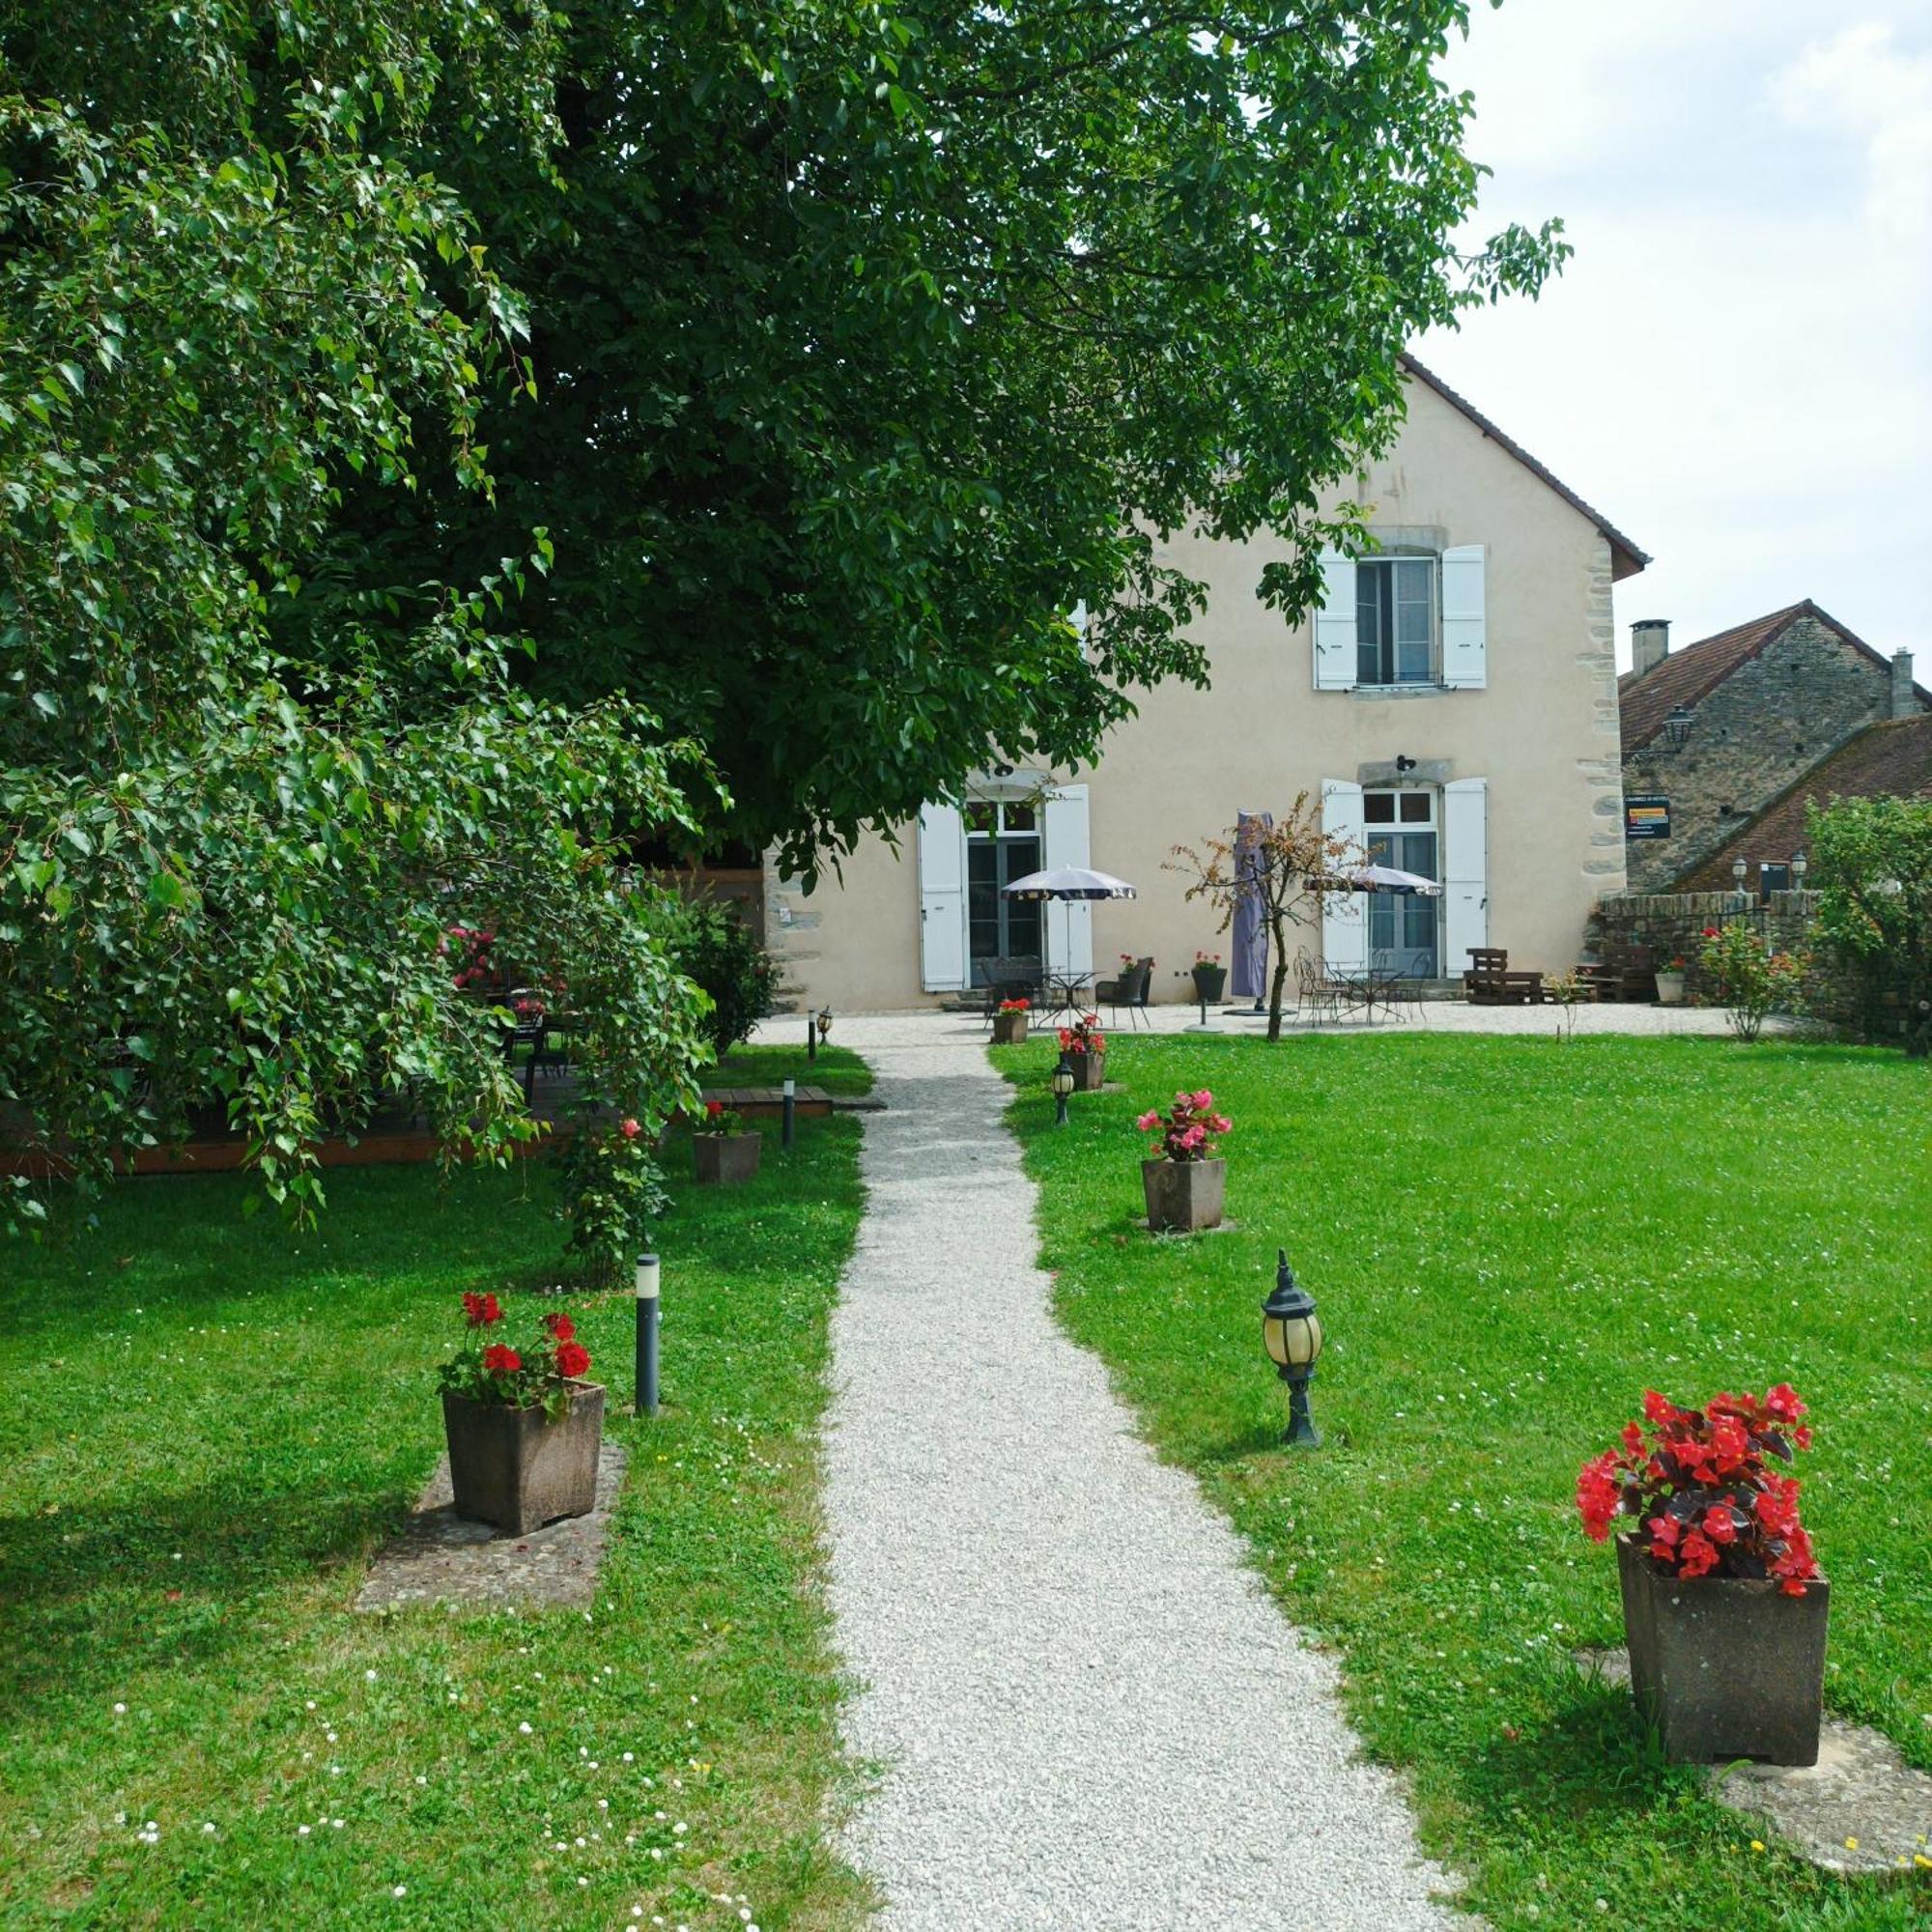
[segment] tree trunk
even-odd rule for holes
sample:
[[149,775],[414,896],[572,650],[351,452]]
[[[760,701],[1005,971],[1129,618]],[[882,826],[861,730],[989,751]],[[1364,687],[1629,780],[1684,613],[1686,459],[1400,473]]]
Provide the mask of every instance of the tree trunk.
[[1266,1037],[1269,1042],[1278,1042],[1281,1034],[1283,998],[1288,970],[1285,943],[1287,922],[1278,914],[1272,914],[1269,920],[1273,955],[1269,1000],[1269,1012]]

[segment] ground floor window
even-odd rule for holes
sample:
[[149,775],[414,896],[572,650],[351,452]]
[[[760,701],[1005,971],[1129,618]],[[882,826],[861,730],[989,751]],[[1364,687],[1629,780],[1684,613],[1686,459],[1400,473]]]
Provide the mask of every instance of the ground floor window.
[[[1363,793],[1364,841],[1369,862],[1440,881],[1437,792],[1421,788]],[[1411,978],[1430,979],[1440,977],[1439,898],[1379,892],[1369,896],[1367,936],[1371,961],[1377,968]]]
[[967,845],[968,984],[980,987],[991,980],[993,960],[1029,962],[1037,974],[1042,961],[1041,903],[1005,899],[1002,889],[1015,880],[1041,869],[1042,858],[1037,809],[1031,802],[979,802],[968,804],[964,813]]

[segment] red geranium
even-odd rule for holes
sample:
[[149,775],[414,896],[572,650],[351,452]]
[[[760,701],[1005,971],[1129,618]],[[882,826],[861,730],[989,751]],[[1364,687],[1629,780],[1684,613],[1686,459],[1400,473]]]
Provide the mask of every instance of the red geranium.
[[466,1293],[462,1300],[470,1336],[453,1359],[442,1365],[441,1387],[473,1402],[526,1408],[541,1406],[554,1419],[571,1405],[570,1382],[585,1375],[590,1365],[590,1355],[577,1339],[576,1321],[566,1313],[554,1310],[543,1316],[535,1341],[522,1350],[500,1343],[486,1342],[482,1331],[504,1318],[495,1294]]
[[627,1117],[620,1122],[618,1131],[625,1140],[634,1141],[639,1136],[641,1129],[639,1122],[636,1118]]
[[1811,1446],[1811,1432],[1800,1419],[1806,1408],[1788,1383],[1779,1383],[1761,1398],[1719,1393],[1700,1409],[1682,1409],[1652,1389],[1643,1396],[1644,1422],[1625,1425],[1618,1449],[1607,1450],[1581,1465],[1576,1499],[1587,1536],[1605,1542],[1617,1514],[1632,1516],[1642,1525],[1641,1547],[1660,1569],[1690,1579],[1708,1575],[1776,1579],[1784,1593],[1800,1596],[1818,1572],[1810,1539],[1798,1518],[1799,1482],[1772,1466]]

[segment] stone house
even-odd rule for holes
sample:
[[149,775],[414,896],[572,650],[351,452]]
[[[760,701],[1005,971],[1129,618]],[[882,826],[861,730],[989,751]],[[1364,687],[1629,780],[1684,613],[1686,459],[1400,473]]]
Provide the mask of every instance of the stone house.
[[[1346,897],[1306,939],[1309,952],[1344,968],[1368,959],[1424,980],[1455,977],[1472,946],[1502,945],[1524,966],[1559,969],[1576,960],[1594,903],[1626,883],[1611,586],[1645,566],[1645,554],[1510,437],[1418,363],[1406,363],[1406,418],[1396,444],[1331,493],[1367,504],[1378,551],[1362,559],[1326,558],[1323,607],[1292,628],[1255,596],[1264,563],[1286,553],[1270,534],[1237,544],[1180,533],[1167,547],[1173,561],[1208,586],[1208,611],[1193,629],[1210,660],[1211,688],[1163,687],[1146,695],[1093,769],[972,771],[895,838],[869,837],[809,893],[798,879],[768,879],[768,935],[795,998],[855,1009],[902,1009],[972,993],[993,958],[1037,957],[1054,974],[1109,974],[1122,954],[1155,958],[1154,997],[1186,998],[1196,951],[1228,952],[1213,911],[1183,899],[1184,880],[1165,866],[1175,847],[1224,833],[1243,810],[1285,812],[1305,790],[1327,825],[1376,857],[1444,883],[1442,898]],[[1136,900],[1043,907],[1004,900],[1000,886],[1036,868],[1091,865],[1135,883]]]
[[1745,892],[1759,899],[1801,884],[1791,871],[1790,859],[1805,848],[1808,806],[1828,807],[1834,799],[1889,796],[1932,798],[1932,707],[1922,707],[1912,714],[1866,725],[1753,816],[1748,825],[1681,879],[1677,888],[1690,893],[1735,890],[1734,861],[1746,861]]
[[[1634,668],[1618,681],[1631,891],[1661,893],[1703,869],[1715,854],[1727,853],[1756,818],[1869,725],[1932,710],[1932,696],[1913,683],[1911,653],[1902,651],[1889,661],[1808,599],[1670,653],[1667,624],[1652,620],[1633,625]],[[1799,847],[1779,851],[1767,844],[1759,856],[1782,863]]]

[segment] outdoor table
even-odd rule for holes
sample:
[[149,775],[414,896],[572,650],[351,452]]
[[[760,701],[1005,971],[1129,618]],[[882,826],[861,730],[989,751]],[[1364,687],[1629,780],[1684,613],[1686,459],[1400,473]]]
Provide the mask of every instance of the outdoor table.
[[1065,975],[1046,975],[1046,985],[1050,995],[1045,1010],[1052,1015],[1076,1015],[1093,1009],[1092,993],[1094,977],[1090,974]]

